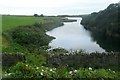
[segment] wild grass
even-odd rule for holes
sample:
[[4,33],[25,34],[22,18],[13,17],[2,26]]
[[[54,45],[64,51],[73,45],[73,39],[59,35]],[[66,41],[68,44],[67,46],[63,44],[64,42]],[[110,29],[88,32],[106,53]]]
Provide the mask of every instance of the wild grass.
[[44,19],[43,18],[39,18],[31,16],[27,17],[28,16],[21,16],[23,17],[19,16],[7,16],[3,15],[2,18],[2,30],[4,31],[17,27],[21,25],[21,26],[24,25],[31,25],[37,22],[39,23],[40,22]]
[[46,17],[41,17],[27,16],[11,16],[3,15],[2,18],[2,30],[4,31],[12,29],[19,26],[22,26],[25,25],[23,26],[27,25],[31,25],[36,23],[40,23],[47,24],[52,22],[56,20],[56,21],[60,20],[59,17],[50,17],[44,16]]

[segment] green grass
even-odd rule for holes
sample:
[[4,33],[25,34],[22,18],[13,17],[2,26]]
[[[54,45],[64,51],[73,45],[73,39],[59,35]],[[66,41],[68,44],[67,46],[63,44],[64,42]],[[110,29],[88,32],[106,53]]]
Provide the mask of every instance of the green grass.
[[45,17],[41,17],[43,18],[38,17],[28,16],[4,16],[6,15],[2,16],[2,30],[4,31],[8,30],[12,28],[14,28],[21,25],[31,25],[35,23],[39,23],[39,22],[43,21],[43,19],[47,18]]

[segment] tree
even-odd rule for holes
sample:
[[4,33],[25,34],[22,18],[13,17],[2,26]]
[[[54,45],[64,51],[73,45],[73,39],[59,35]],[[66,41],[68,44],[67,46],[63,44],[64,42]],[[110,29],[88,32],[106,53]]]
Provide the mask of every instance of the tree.
[[39,15],[38,14],[34,14],[34,17],[39,17]]
[[40,17],[44,17],[43,13],[42,15],[41,13]]

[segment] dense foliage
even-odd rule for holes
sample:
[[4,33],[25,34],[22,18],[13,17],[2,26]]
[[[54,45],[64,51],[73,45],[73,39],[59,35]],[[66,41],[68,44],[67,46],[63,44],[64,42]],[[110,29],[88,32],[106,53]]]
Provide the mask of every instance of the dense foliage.
[[37,46],[38,47],[48,45],[49,41],[52,40],[52,36],[51,38],[44,33],[39,27],[33,26],[21,26],[17,28],[12,32],[12,37],[14,41],[15,42],[16,42],[21,45],[24,46]]
[[120,39],[120,25],[119,27],[120,23],[120,7],[119,3],[115,3],[117,4],[111,4],[104,10],[97,12],[95,12],[89,15],[83,17],[82,22],[81,20],[81,24],[85,26],[85,28],[91,30],[93,32],[98,32],[96,33],[101,34],[105,36],[113,37],[118,38]]
[[86,79],[84,80],[88,79],[90,80],[98,78],[96,79],[112,79],[116,80],[120,78],[119,76],[120,74],[119,72],[111,70],[112,69],[92,69],[91,67],[87,68],[80,68],[76,70],[69,70],[64,66],[62,66],[58,68],[53,68],[41,66],[41,67],[35,65],[33,66],[26,64],[19,62],[21,63],[18,63],[14,66],[12,67],[6,72],[5,73],[3,76],[4,76],[4,79],[3,80],[6,78],[12,78],[12,80],[19,78],[30,78],[39,79],[37,78],[42,79],[40,78],[45,79],[67,79],[65,78],[70,79]]

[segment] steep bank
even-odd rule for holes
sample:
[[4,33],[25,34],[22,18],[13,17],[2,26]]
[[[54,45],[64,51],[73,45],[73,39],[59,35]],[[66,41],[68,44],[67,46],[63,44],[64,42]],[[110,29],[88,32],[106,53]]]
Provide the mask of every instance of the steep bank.
[[90,15],[84,16],[81,22],[82,26],[83,24],[85,28],[92,31],[93,32],[97,32],[97,34],[101,34],[107,37],[117,38],[120,39],[120,25],[119,27],[120,23],[120,4],[118,3],[114,4],[111,4],[105,9],[101,11],[92,13]]

